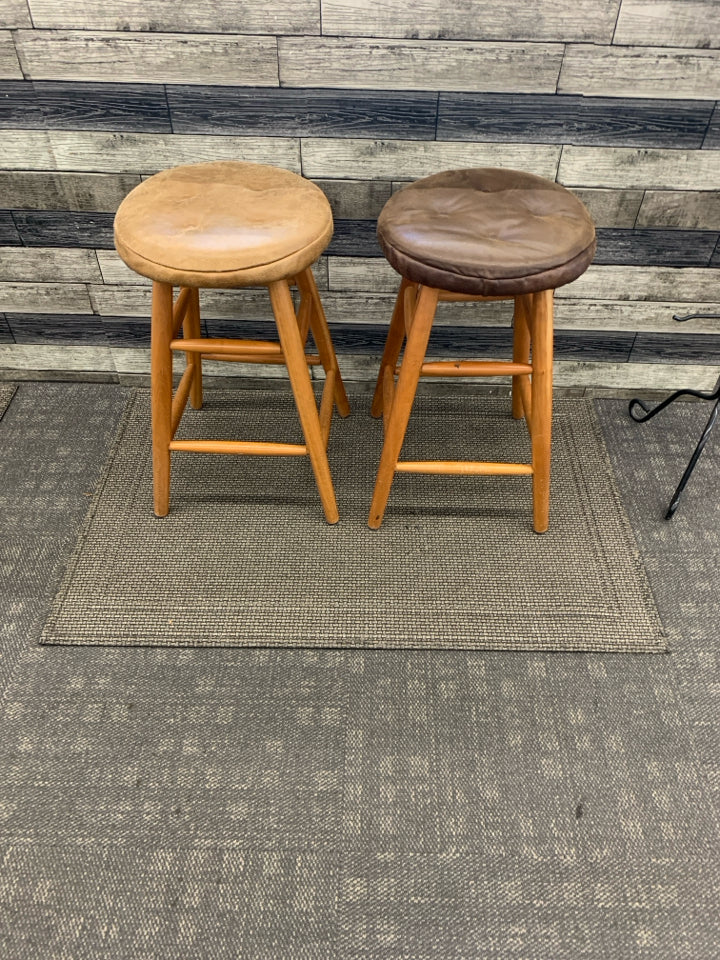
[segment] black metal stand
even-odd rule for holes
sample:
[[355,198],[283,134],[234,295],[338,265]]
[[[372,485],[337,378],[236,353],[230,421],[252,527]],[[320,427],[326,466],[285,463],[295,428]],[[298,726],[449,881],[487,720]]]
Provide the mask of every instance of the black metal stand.
[[[636,398],[630,401],[629,408],[629,413],[632,419],[639,423],[645,422],[660,412],[681,396],[691,396],[710,402],[714,401],[714,405],[708,421],[677,488],[671,500],[664,518],[669,520],[676,511],[682,493],[704,448],[717,419],[720,406],[720,378],[710,394],[688,389],[682,389],[675,392],[655,407],[650,409],[644,402]],[[684,316],[673,315],[674,320],[681,322],[697,318],[720,319],[720,314],[691,314]],[[644,414],[638,414],[634,411],[636,407],[640,407]]]

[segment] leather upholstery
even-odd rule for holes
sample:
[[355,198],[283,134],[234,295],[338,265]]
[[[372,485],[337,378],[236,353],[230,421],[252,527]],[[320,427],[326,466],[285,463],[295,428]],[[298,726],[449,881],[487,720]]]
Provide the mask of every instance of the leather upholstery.
[[333,231],[332,213],[326,197],[317,186],[290,171],[270,166],[228,161],[183,165],[157,174],[133,189],[118,208],[114,225],[116,250],[132,270],[154,280],[179,285],[206,287],[234,287],[263,284],[289,277],[313,263],[327,247]]
[[511,296],[555,288],[573,280],[585,271],[595,254],[595,227],[584,205],[563,186],[530,174],[505,169],[479,168],[443,172],[420,180],[395,193],[386,204],[378,220],[378,239],[388,261],[401,275],[415,282],[459,293],[489,296]]

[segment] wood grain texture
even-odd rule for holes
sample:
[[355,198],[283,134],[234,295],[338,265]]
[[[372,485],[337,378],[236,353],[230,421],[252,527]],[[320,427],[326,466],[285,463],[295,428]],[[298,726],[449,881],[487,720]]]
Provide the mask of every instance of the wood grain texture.
[[279,37],[278,42],[280,81],[281,87],[316,87],[413,90],[476,90],[500,92],[555,92],[564,48],[561,44],[539,43],[470,43],[435,41],[350,40],[330,38],[315,39]]
[[397,293],[400,281],[400,275],[382,258],[328,257],[329,283],[329,291],[334,292]]
[[[214,319],[223,319],[230,320],[239,318],[256,319],[264,319],[268,317],[268,295],[266,290],[217,290],[201,290],[201,316],[209,323]],[[104,317],[143,317],[149,320],[151,303],[151,288],[145,284],[127,285],[93,285],[88,287],[94,312]]]
[[0,168],[5,170],[16,169],[24,170],[31,169],[51,170],[55,167],[55,163],[47,131],[40,130],[6,129],[0,136]]
[[716,103],[709,125],[705,141],[703,147],[710,149],[720,149],[720,103]]
[[101,282],[108,285],[140,285],[150,287],[152,282],[147,278],[141,276],[130,269],[114,250],[97,250],[96,255],[101,273]]
[[9,372],[13,379],[21,379],[28,374],[31,378],[59,373],[63,380],[69,373],[86,374],[106,373],[111,375],[107,379],[118,381],[110,349],[105,346],[84,346],[61,344],[13,344],[0,346],[0,371]]
[[623,0],[618,19],[613,43],[621,45],[651,45],[677,47],[720,48],[720,5],[714,0]]
[[0,30],[0,78],[5,79],[23,79],[23,75],[10,31]]
[[171,32],[179,29],[185,32],[244,34],[318,34],[320,30],[320,10],[318,0],[265,0],[261,3],[250,0],[213,0],[212,4],[193,0],[175,0],[171,4],[164,0],[61,0],[29,0],[35,28],[85,29],[89,30]]
[[533,3],[494,3],[489,0],[447,0],[441,4],[427,0],[417,0],[412,5],[389,3],[384,0],[322,0],[322,27],[324,35],[389,37],[456,40],[469,39],[585,40],[590,42],[607,43],[611,41],[620,0],[537,0]]
[[360,220],[365,219],[376,220],[384,205],[392,194],[392,184],[388,181],[326,180],[319,179],[314,181],[326,195],[331,205],[335,219]]
[[597,97],[591,98],[567,95],[440,93],[437,138],[443,140],[507,141],[630,146],[650,146],[700,149],[714,105],[706,101],[683,101]]
[[655,364],[637,363],[615,363],[584,361],[558,361],[554,366],[553,380],[555,388],[566,386],[596,388],[603,388],[614,393],[619,390],[674,390],[679,388],[712,389],[717,379],[717,368],[709,365],[662,363]]
[[112,249],[114,245],[113,234],[113,223],[114,215],[110,213],[95,213],[68,211],[32,211],[16,210],[13,214],[22,242],[29,247],[79,247]]
[[591,265],[586,273],[568,285],[557,289],[556,298],[586,299],[595,300],[639,301],[646,300],[682,303],[705,302],[720,302],[720,271],[709,268],[686,268],[619,266],[601,266]]
[[274,37],[247,37],[215,34],[191,35],[164,33],[123,33],[103,32],[18,30],[15,34],[17,51],[25,77],[36,80],[115,81],[121,75],[127,82],[148,83],[181,83],[244,84],[256,86],[278,86],[276,41]]
[[15,343],[22,344],[48,344],[109,345],[101,318],[92,314],[75,315],[71,314],[41,314],[37,313],[23,314],[8,313],[7,318]]
[[414,179],[447,169],[478,166],[513,166],[554,180],[561,148],[555,145],[493,144],[458,142],[431,142],[319,139],[309,138],[301,141],[303,175],[312,178],[353,178],[387,180],[394,178]]
[[709,150],[689,151],[652,149],[579,147],[563,146],[557,180],[567,186],[591,186],[616,188],[712,190],[716,190],[720,181],[720,154]]
[[620,190],[584,188],[573,187],[572,191],[586,206],[597,227],[607,227],[632,228],[635,224],[644,194],[641,189],[629,190]]
[[274,89],[227,87],[170,86],[167,92],[174,131],[178,133],[205,133],[240,134],[244,136],[310,136],[398,138],[424,140],[435,138],[437,106],[437,95],[432,93]]
[[34,282],[101,282],[102,278],[97,258],[93,250],[18,247],[7,249],[0,249],[0,280],[7,281]]
[[720,191],[665,191],[647,190],[638,213],[637,227],[666,227],[683,229],[706,230],[712,229],[720,224]]
[[[255,138],[157,134],[125,134],[117,133],[52,131],[44,134],[51,160],[40,157],[40,143],[37,148],[38,158],[32,157],[23,164],[25,169],[32,166],[47,169],[48,163],[64,171],[87,171],[117,173],[152,173],[179,164],[223,159],[274,164],[300,173],[300,150],[298,141],[279,137]],[[19,162],[19,149],[10,158]]]
[[157,85],[122,83],[82,83],[35,81],[33,85],[37,104],[48,129],[93,130],[124,130],[132,132],[171,132],[169,111],[164,87]]
[[593,263],[600,264],[654,265],[660,266],[695,267],[708,267],[719,236],[717,232],[701,231],[646,229],[625,230],[602,228],[597,231],[598,247]]
[[720,268],[720,240],[716,246],[716,247],[710,262],[711,267],[716,268]]
[[639,331],[673,334],[683,330],[689,333],[718,333],[718,320],[699,319],[688,321],[680,326],[672,318],[674,314],[684,315],[691,313],[720,313],[720,303],[695,300],[690,303],[678,301],[624,300],[597,300],[556,298],[555,325],[557,329],[589,330],[593,329],[640,332]]
[[0,246],[4,247],[17,246],[21,246],[21,241],[11,210],[0,210]]
[[0,81],[0,128],[25,127],[23,128],[44,128],[44,118],[36,97],[33,82],[21,80]]
[[27,3],[27,0],[3,0],[0,10],[0,27],[8,28],[31,27],[32,23]]
[[606,47],[571,43],[566,49],[557,89],[559,93],[623,97],[641,97],[671,99],[717,100],[720,96],[720,60],[712,51],[654,47]]
[[14,339],[4,314],[0,314],[0,343],[14,343]]
[[7,313],[35,313],[90,314],[94,312],[89,298],[88,289],[84,284],[73,283],[11,282],[0,282],[0,311]]
[[343,256],[358,256],[362,257],[383,256],[378,242],[376,223],[370,220],[336,220],[334,233],[327,250],[328,255]]
[[19,209],[65,210],[103,212],[114,212],[122,200],[140,181],[140,175],[119,174],[115,175],[96,174],[11,171],[0,171],[0,207],[13,207]]
[[690,334],[680,332],[659,334],[651,333],[641,333],[637,335],[629,358],[634,362],[643,363],[659,363],[720,364],[720,331],[717,335],[701,334]]

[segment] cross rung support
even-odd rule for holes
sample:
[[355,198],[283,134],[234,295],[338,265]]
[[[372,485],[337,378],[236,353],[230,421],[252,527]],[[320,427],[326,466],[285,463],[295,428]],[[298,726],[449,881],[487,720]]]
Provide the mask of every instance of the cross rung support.
[[525,476],[532,475],[533,471],[532,465],[528,464],[497,462],[459,461],[426,460],[422,461],[399,461],[395,468],[398,472],[432,474],[445,474],[483,476],[490,475],[512,475]]
[[319,416],[320,427],[323,440],[326,450],[328,444],[334,406],[334,395],[336,379],[336,370],[330,369],[327,373],[322,395]]
[[387,424],[390,416],[395,393],[395,384],[393,370],[391,366],[385,366],[383,373],[382,389],[383,391],[383,421],[384,429],[387,429]]
[[[220,362],[241,362],[248,363],[285,365],[285,355],[252,353],[247,354],[243,353],[233,355],[209,353],[203,353],[202,358],[206,360],[212,360]],[[310,366],[316,366],[321,365],[321,360],[319,356],[315,355],[305,355],[305,361]]]
[[171,415],[171,438],[175,435],[181,418],[184,411],[192,384],[195,372],[193,367],[189,365],[184,371],[172,400]]
[[512,376],[522,374],[531,374],[533,367],[529,364],[517,363],[509,361],[436,361],[423,363],[421,369],[421,376],[446,377]]
[[524,417],[528,426],[529,431],[532,432],[532,408],[531,389],[529,377],[525,376],[519,376],[517,382],[523,409]]
[[186,287],[181,289],[177,299],[173,307],[173,336],[177,337],[186,316],[191,293],[191,288]]
[[307,450],[305,445],[271,442],[249,441],[211,440],[172,440],[168,448],[173,451],[186,451],[202,453],[268,456],[299,456],[307,454]]

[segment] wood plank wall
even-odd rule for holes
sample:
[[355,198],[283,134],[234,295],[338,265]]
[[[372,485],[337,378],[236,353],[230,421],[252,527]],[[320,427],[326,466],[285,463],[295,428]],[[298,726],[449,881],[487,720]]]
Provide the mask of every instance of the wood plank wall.
[[[672,313],[720,312],[720,2],[714,0],[417,0],[410,5],[366,0],[0,0],[0,376],[68,375],[119,379],[147,371],[149,285],[123,265],[112,248],[112,216],[122,198],[144,177],[177,163],[229,157],[281,165],[315,180],[329,195],[336,218],[336,235],[316,271],[347,378],[374,377],[397,278],[381,257],[375,238],[375,219],[391,192],[406,181],[454,166],[515,166],[557,180],[577,192],[599,225],[599,254],[586,276],[557,292],[558,382],[569,387],[712,386],[720,359],[720,321],[698,320],[677,326]],[[446,305],[432,338],[436,356],[505,353],[511,340],[508,305]],[[261,292],[210,291],[203,296],[205,330],[214,335],[263,335],[271,317]]]

